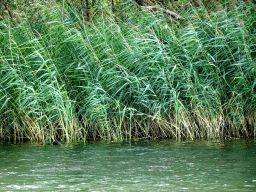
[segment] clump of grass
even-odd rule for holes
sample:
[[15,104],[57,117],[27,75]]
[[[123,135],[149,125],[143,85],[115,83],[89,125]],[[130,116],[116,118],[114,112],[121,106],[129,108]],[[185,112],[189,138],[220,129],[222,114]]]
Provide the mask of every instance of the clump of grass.
[[186,19],[181,22],[168,23],[166,19],[159,14],[142,11],[128,0],[122,7],[121,11],[110,12],[104,4],[100,4],[97,9],[102,11],[95,15],[93,19],[88,22],[71,6],[67,4],[60,4],[52,2],[50,6],[46,4],[39,4],[35,16],[28,15],[23,18],[23,22],[17,25],[6,21],[0,21],[0,43],[1,59],[0,66],[0,91],[1,113],[0,138],[26,138],[45,141],[61,136],[68,141],[86,140],[92,138],[121,140],[136,138],[174,138],[178,139],[187,138],[191,139],[220,137],[225,136],[255,136],[256,77],[255,52],[255,4],[246,5],[242,3],[234,9],[225,10],[225,3],[223,10],[213,13],[208,13],[204,7],[191,7],[179,13]]

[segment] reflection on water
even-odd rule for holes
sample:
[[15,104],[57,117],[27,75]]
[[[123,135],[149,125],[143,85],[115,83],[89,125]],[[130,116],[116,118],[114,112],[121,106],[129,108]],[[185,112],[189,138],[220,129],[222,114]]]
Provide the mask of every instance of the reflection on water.
[[74,191],[78,190],[87,191],[256,191],[256,142],[244,140],[214,141],[174,142],[165,140],[154,142],[111,143],[97,142],[86,144],[64,144],[60,146],[32,144],[27,143],[23,144],[0,144],[0,187],[2,191],[14,191],[18,190],[41,191]]

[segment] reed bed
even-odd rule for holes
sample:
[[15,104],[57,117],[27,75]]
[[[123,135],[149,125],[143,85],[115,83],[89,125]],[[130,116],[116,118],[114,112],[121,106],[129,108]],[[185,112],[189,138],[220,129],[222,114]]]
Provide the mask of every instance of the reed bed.
[[114,12],[105,4],[96,4],[94,18],[87,22],[75,7],[68,4],[55,2],[35,4],[27,13],[23,13],[22,22],[16,24],[11,19],[1,20],[0,26],[0,138],[19,140],[26,137],[30,140],[48,142],[60,136],[67,141],[85,141],[89,139],[126,140],[137,138],[147,138],[198,139],[202,138],[255,136],[256,132],[256,30],[255,5],[241,2],[232,9],[223,1],[220,9],[214,8],[210,11],[203,6],[195,8],[189,3],[185,10],[180,9],[179,14],[185,19],[178,22],[166,19],[160,10],[157,14],[139,8],[129,0],[118,5],[119,9]]

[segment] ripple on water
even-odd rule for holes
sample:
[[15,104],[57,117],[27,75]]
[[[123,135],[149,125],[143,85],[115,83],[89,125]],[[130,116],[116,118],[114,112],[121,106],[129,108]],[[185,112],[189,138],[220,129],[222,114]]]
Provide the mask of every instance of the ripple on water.
[[0,173],[1,189],[6,191],[18,190],[41,191],[42,189],[50,191],[59,190],[108,191],[144,191],[189,191],[255,191],[256,173],[255,153],[256,149],[255,144],[246,146],[244,142],[235,141],[227,144],[215,142],[187,142],[177,143],[168,141],[154,142],[128,144],[118,144],[94,143],[85,145],[81,144],[62,145],[61,147],[51,146],[26,145],[14,146],[13,150],[8,149],[0,145],[1,154],[0,159]]

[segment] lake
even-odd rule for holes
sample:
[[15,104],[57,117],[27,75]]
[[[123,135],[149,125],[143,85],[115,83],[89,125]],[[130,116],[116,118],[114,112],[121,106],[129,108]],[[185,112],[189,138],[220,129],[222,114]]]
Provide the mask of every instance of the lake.
[[38,143],[22,143],[18,144],[0,143],[0,189],[3,191],[187,191],[191,192],[196,191],[256,191],[256,140],[240,140],[232,139],[230,140],[196,141],[182,141],[178,142],[169,140],[147,141],[119,142],[104,142],[74,143],[64,144],[60,146],[49,145],[45,145]]

